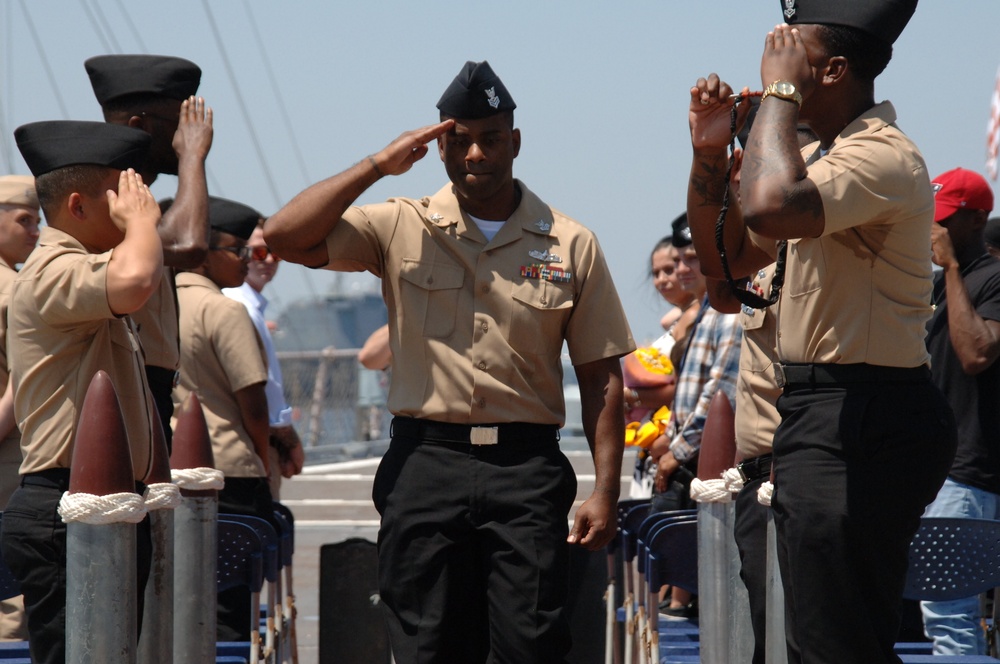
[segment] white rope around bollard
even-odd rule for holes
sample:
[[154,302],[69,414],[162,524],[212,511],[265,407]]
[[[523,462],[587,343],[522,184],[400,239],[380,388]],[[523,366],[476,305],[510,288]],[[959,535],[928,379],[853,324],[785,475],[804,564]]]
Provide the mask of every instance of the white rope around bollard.
[[94,525],[100,525],[116,523],[137,523],[145,517],[146,511],[143,497],[133,492],[120,493],[101,496],[82,492],[72,493],[66,492],[62,495],[57,511],[65,523],[78,522]]
[[771,502],[774,489],[774,485],[769,481],[763,482],[758,490],[758,502],[762,505],[769,507],[771,506]]
[[212,468],[202,467],[199,468],[185,469],[175,469],[171,470],[171,480],[181,489],[196,491],[211,490],[221,490],[224,486],[224,472]]
[[172,483],[154,483],[147,486],[144,496],[144,503],[147,511],[151,511],[167,509],[172,510],[177,508],[181,503],[180,487]]
[[732,501],[732,493],[728,490],[725,479],[701,480],[697,478],[693,478],[690,488],[690,497],[695,501],[701,503],[724,503]]
[[725,481],[727,490],[734,494],[740,492],[745,484],[739,471],[735,466],[726,470],[723,474],[723,480]]

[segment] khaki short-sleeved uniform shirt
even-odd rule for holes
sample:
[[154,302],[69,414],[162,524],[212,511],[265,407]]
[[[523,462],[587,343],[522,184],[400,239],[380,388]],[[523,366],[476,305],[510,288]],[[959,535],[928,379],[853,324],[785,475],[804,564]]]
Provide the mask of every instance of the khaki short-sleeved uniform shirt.
[[[735,424],[737,451],[741,459],[750,459],[771,452],[774,433],[781,419],[775,405],[781,391],[775,380],[773,366],[776,353],[775,349],[777,326],[776,314],[773,306],[765,309],[754,309],[743,305],[739,316],[743,331],[743,335],[740,353],[740,368],[736,390],[736,415]],[[758,292],[769,293],[774,271],[774,264],[758,271],[752,281]]]
[[393,414],[464,424],[519,422],[562,425],[565,415],[560,357],[565,339],[573,365],[624,355],[636,348],[601,249],[591,230],[548,206],[518,181],[522,196],[520,206],[489,243],[472,220],[460,209],[450,183],[433,196],[419,200],[399,198],[380,204],[350,208],[327,237],[328,269],[348,271],[367,270],[380,277],[389,315],[392,377],[387,406]]
[[98,369],[107,372],[118,395],[131,452],[134,478],[141,481],[148,473],[151,457],[152,425],[152,403],[143,368],[141,351],[132,320],[127,316],[117,318],[108,305],[106,282],[107,269],[112,253],[90,254],[75,238],[53,227],[42,227],[38,245],[14,280],[8,314],[8,354],[15,393],[15,417],[21,432],[22,474],[53,468],[70,468],[76,425],[87,389]]
[[932,283],[930,232],[934,208],[933,193],[924,161],[915,144],[894,125],[897,116],[890,102],[880,103],[849,124],[837,137],[826,154],[820,157],[818,143],[806,148],[808,176],[821,193],[826,223],[821,237],[789,241],[786,276],[779,303],[778,356],[785,362],[828,363],[864,363],[895,367],[916,367],[930,361],[924,341],[926,320],[931,316],[930,298]]
[[[22,460],[20,445],[20,432],[15,426],[8,435],[0,441],[0,509],[2,509],[19,483],[19,468]],[[13,284],[17,274],[15,269],[0,259],[0,396],[5,392],[9,376],[7,356],[7,314]]]
[[256,453],[252,439],[244,426],[235,393],[243,388],[267,382],[267,373],[262,344],[245,307],[240,303],[223,295],[220,288],[208,278],[197,274],[181,272],[176,277],[181,345],[180,381],[172,393],[176,411],[192,391],[196,392],[203,408],[212,444],[216,468],[229,477],[266,477],[263,463]]
[[140,339],[145,355],[145,364],[174,371],[178,369],[180,362],[178,327],[178,314],[174,289],[174,277],[171,269],[164,267],[159,287],[151,296],[143,307],[132,315],[137,327]]

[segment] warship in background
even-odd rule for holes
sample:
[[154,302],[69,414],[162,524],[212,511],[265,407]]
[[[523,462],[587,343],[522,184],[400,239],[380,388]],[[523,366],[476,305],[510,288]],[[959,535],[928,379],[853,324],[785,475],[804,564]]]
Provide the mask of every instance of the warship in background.
[[[386,409],[389,372],[365,370],[357,361],[357,352],[371,333],[387,322],[387,311],[380,292],[373,289],[346,290],[335,287],[324,296],[291,302],[277,316],[273,337],[277,353],[281,361],[287,401],[297,412],[296,426],[308,449],[311,463],[381,456],[387,447],[390,415]],[[583,436],[579,390],[575,373],[567,358],[563,364],[567,422],[562,431],[563,439]]]
[[346,292],[335,290],[323,297],[293,302],[285,307],[277,319],[277,328],[273,333],[276,350],[289,352],[320,351],[328,348],[343,349],[360,349],[370,334],[387,322],[387,309],[379,292]]

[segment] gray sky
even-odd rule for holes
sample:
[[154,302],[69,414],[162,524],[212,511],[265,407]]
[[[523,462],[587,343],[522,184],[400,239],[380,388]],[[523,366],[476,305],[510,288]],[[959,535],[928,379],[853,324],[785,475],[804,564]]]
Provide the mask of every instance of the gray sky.
[[[466,60],[489,60],[517,102],[516,121],[524,137],[514,173],[547,202],[595,230],[605,251],[638,342],[659,336],[658,320],[666,307],[647,280],[649,250],[684,207],[690,155],[686,113],[689,88],[697,78],[714,70],[736,86],[760,89],[759,64],[765,33],[781,19],[779,0],[718,0],[711,2],[640,0],[619,2],[514,0],[502,3],[386,0],[285,2],[214,1],[128,2],[121,0],[4,0],[0,5],[0,52],[0,172],[28,173],[10,135],[21,123],[53,119],[102,119],[82,64],[87,57],[104,53],[154,53],[187,57],[204,69],[200,92],[216,112],[215,140],[208,162],[211,193],[245,202],[269,214],[309,184],[336,173],[380,148],[404,131],[436,121],[435,101]],[[896,104],[900,127],[920,145],[932,176],[960,165],[983,173],[989,105],[1000,57],[996,38],[1000,7],[998,0],[923,0],[895,48],[894,60],[876,84],[876,97]],[[398,195],[417,197],[435,192],[447,180],[435,151],[402,177],[384,179],[358,200],[363,204]],[[334,284],[335,274],[284,264],[267,292],[273,303],[272,316],[290,302],[323,293]],[[374,276],[344,276],[342,287],[378,288]],[[174,194],[177,179],[163,176],[153,187],[158,198]]]

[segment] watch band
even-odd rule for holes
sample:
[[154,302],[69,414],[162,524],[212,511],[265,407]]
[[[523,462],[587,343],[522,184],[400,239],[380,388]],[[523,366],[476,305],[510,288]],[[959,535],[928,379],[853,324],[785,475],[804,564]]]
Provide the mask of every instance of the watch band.
[[795,102],[801,109],[802,101],[802,95],[789,83],[793,90],[792,94],[782,93],[777,90],[778,84],[786,82],[778,80],[772,83],[766,87],[762,95],[761,102],[769,96],[774,96],[780,99]]

